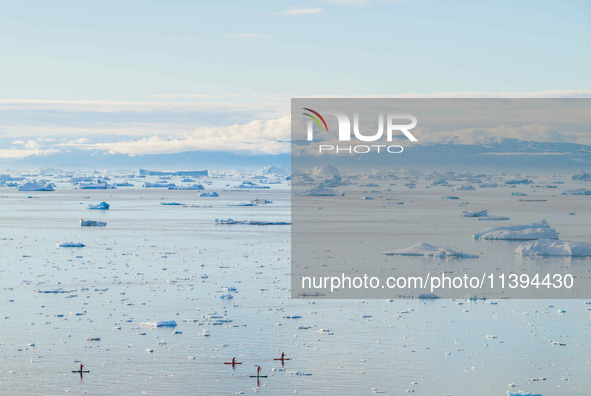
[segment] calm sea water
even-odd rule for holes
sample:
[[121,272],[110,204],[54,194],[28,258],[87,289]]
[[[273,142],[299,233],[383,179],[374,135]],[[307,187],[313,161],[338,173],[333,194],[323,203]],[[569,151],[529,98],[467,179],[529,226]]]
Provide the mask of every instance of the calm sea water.
[[[288,185],[274,185],[270,190],[232,191],[217,188],[221,198],[197,198],[197,192],[134,188],[94,191],[64,187],[49,193],[0,190],[0,394],[139,394],[158,395],[263,393],[268,394],[403,394],[410,392],[420,395],[504,395],[507,390],[535,392],[547,395],[591,395],[590,303],[586,300],[509,300],[487,301],[441,300],[295,300],[290,298],[290,226],[215,225],[216,218],[290,221],[290,198]],[[560,196],[560,191],[538,189],[529,196],[549,198],[545,205],[494,203],[514,190],[503,188],[461,192],[462,200],[471,202],[468,208],[440,199],[441,195],[449,195],[449,188],[400,190],[399,194],[405,203],[401,213],[429,208],[429,196],[440,206],[415,225],[391,249],[425,241],[494,257],[499,245],[469,239],[470,233],[499,223],[462,219],[465,229],[456,228],[454,235],[432,225],[457,218],[462,209],[487,208],[493,213],[512,217],[512,224],[546,219],[561,232],[561,239],[590,240],[589,197]],[[176,320],[177,328],[148,328],[140,326],[141,321]],[[272,200],[274,204],[252,207],[227,206],[259,197]],[[107,221],[105,228],[79,228],[79,218]],[[110,211],[90,211],[85,206],[105,200],[112,206]],[[84,248],[57,248],[59,241],[83,242]],[[65,294],[43,294],[36,291],[61,287],[73,291]],[[82,378],[72,373],[81,361],[90,372]],[[222,363],[236,356],[243,364],[234,369]],[[283,352],[293,358],[283,366],[274,359]],[[269,376],[256,383],[256,364]],[[160,202],[180,202],[188,206],[162,206]],[[459,231],[467,238],[456,238]],[[85,340],[100,336],[100,341]],[[590,259],[579,264],[591,265]]]

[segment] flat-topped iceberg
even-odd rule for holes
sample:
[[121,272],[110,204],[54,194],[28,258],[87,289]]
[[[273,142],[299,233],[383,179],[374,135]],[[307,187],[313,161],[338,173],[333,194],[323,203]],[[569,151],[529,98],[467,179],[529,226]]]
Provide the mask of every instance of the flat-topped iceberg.
[[47,184],[42,184],[34,182],[28,182],[18,187],[18,191],[54,191],[53,184],[49,183]]
[[549,256],[560,256],[583,257],[591,256],[591,242],[564,241],[560,241],[548,239],[539,239],[541,240],[526,242],[521,244],[515,249],[515,253],[522,255]]
[[87,206],[89,207],[86,208],[93,210],[109,210],[110,206],[109,204],[103,201],[103,202],[100,203],[95,205],[91,204]]
[[61,247],[84,247],[87,246],[83,244],[78,242],[61,242],[56,246]]
[[146,322],[142,322],[141,321],[140,326],[159,327],[176,327],[177,325],[176,321],[172,320],[168,321],[164,321]]
[[295,195],[304,196],[341,196],[345,194],[343,193],[339,193],[335,192],[332,188],[316,187],[312,188],[300,193],[296,193]]
[[549,239],[558,239],[558,235],[557,231],[550,227],[548,223],[544,220],[541,221],[524,225],[502,226],[489,228],[481,232],[474,234],[474,239],[505,240],[526,240]]
[[479,217],[478,220],[481,221],[493,221],[506,220],[510,220],[510,218],[509,217],[493,215],[486,215],[488,216]]
[[562,195],[591,195],[591,190],[583,188],[581,188],[577,189],[567,190],[562,193]]
[[81,219],[80,222],[81,227],[99,227],[106,226],[107,223],[102,221],[87,220]]
[[71,290],[60,288],[55,288],[53,289],[44,289],[46,290],[41,289],[37,290],[38,293],[49,294],[61,294],[74,292]]
[[462,252],[447,248],[442,248],[431,244],[425,243],[419,243],[403,249],[393,250],[394,251],[383,252],[383,254],[388,255],[415,256],[430,256],[442,258],[477,258],[480,256],[476,255],[466,254]]
[[194,185],[186,186],[176,186],[168,187],[169,190],[204,190],[204,189],[203,185],[197,184],[192,184]]

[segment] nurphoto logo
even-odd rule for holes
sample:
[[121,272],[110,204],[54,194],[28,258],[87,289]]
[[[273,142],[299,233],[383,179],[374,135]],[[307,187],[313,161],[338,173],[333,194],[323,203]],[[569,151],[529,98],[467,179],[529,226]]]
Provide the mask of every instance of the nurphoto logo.
[[[344,113],[337,112],[324,114],[335,116],[338,124],[338,142],[350,142],[352,139],[352,132],[356,140],[363,142],[376,142],[383,139],[385,130],[386,142],[392,142],[394,136],[404,135],[409,141],[416,142],[419,140],[409,131],[417,126],[417,118],[413,115],[409,114],[383,113],[378,113],[378,124],[376,132],[367,134],[360,131],[358,113],[353,114],[352,129],[351,126],[351,121],[348,115]],[[404,149],[401,145],[372,144],[348,145],[320,144],[318,147],[320,153],[327,152],[338,153],[343,152],[361,154],[372,152],[402,153]],[[309,108],[303,108],[304,112],[302,114],[307,117],[307,141],[314,141],[315,125],[318,127],[318,131],[327,134],[329,130],[326,120],[319,112]]]

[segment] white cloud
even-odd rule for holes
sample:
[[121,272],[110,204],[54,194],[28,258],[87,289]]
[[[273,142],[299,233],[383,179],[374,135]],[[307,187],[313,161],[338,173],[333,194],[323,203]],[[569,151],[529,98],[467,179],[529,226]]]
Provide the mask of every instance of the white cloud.
[[59,152],[59,150],[53,149],[18,149],[14,150],[4,149],[0,149],[0,158],[7,159],[21,159],[29,156],[36,155],[41,155],[39,156],[54,154]]
[[277,13],[282,15],[299,16],[304,15],[315,14],[319,13],[323,11],[321,8],[302,8],[298,9],[293,9]]
[[250,33],[237,33],[233,34],[227,34],[226,37],[239,38],[258,38],[256,39],[270,38],[270,36],[262,34]]
[[41,146],[40,145],[37,141],[33,140],[28,140],[26,144],[23,146],[27,149],[32,150],[39,150]]
[[192,132],[170,137],[154,136],[141,139],[116,142],[87,144],[86,143],[68,144],[84,149],[93,149],[104,150],[110,153],[114,153],[131,155],[179,153],[189,151],[228,151],[252,154],[277,154],[289,152],[290,148],[289,142],[290,138],[290,116],[272,120],[257,120],[244,124],[237,124],[225,126],[209,127],[201,127]]

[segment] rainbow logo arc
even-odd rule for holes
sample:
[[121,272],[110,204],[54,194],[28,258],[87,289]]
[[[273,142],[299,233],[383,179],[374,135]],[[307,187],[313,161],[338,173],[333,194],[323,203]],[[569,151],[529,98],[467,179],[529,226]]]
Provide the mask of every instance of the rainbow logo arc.
[[328,133],[328,128],[327,124],[321,114],[309,108],[303,108],[303,110],[305,110],[313,114],[305,113],[301,113],[304,115],[312,119],[316,122],[320,129],[320,130],[324,130]]

